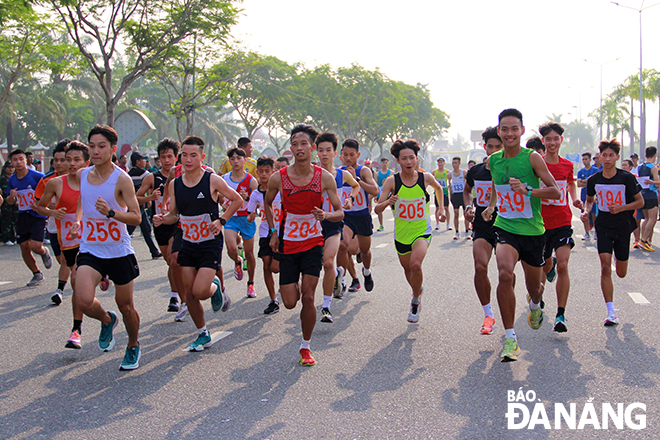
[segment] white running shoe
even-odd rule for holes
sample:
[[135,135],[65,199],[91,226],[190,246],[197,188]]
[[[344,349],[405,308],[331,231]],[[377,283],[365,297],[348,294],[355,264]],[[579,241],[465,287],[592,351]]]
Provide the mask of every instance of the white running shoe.
[[187,305],[185,302],[180,304],[179,311],[175,316],[174,320],[176,321],[174,322],[185,322],[188,311]]

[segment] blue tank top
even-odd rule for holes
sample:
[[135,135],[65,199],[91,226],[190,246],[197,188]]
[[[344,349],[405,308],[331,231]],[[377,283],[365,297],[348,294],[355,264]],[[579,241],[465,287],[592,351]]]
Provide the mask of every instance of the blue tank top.
[[[360,188],[360,190],[352,207],[350,210],[345,210],[345,215],[358,216],[370,215],[368,209],[369,199],[369,195],[364,189]],[[352,188],[347,182],[343,182],[343,190],[345,197],[349,197],[351,192]],[[361,164],[356,170],[356,175],[360,176],[363,166]],[[345,170],[347,166],[342,166],[341,169]]]
[[638,168],[638,176],[637,180],[642,188],[641,192],[644,199],[653,199],[658,197],[658,191],[656,186],[652,184],[649,185],[648,180],[652,179],[651,169],[655,166],[651,163],[643,163]]

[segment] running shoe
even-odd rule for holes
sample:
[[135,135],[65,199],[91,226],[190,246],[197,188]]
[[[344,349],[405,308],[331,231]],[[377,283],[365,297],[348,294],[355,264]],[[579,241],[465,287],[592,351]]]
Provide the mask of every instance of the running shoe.
[[437,231],[441,230],[440,229],[440,225],[438,224],[436,224],[435,229]]
[[643,250],[650,252],[654,252],[655,250],[650,244],[648,241],[642,239],[640,242],[640,245]]
[[[541,299],[540,304],[540,308],[543,310],[545,307],[545,303],[543,299]],[[531,301],[531,297],[528,293],[526,296],[526,301],[529,303]]]
[[540,308],[536,310],[530,310],[528,314],[528,322],[531,328],[535,330],[539,330],[542,325],[543,319],[543,312]]
[[456,232],[453,238],[453,240],[458,240],[459,238],[459,234],[460,236],[459,232]]
[[235,263],[234,268],[234,276],[236,280],[241,281],[243,278],[243,260],[240,256],[239,259],[239,263]]
[[329,323],[333,323],[333,317],[329,309],[324,307],[323,309],[322,307],[321,313],[322,315],[321,322]]
[[77,349],[81,349],[82,348],[81,343],[81,335],[79,331],[78,330],[74,330],[71,334],[66,344],[65,343],[65,348]]
[[466,232],[466,240],[472,240],[472,232],[471,230]]
[[243,246],[239,246],[238,248],[240,259],[241,257],[242,263],[242,268],[244,271],[247,270],[247,262],[245,258],[244,249],[244,247]]
[[553,265],[551,270],[546,274],[546,278],[548,282],[553,282],[555,279],[557,275],[556,267],[557,265],[557,261],[556,257],[553,257]]
[[223,313],[229,310],[231,303],[231,301],[227,293],[226,294],[226,290],[222,290],[221,295],[222,293],[223,300],[223,304],[221,310]]
[[347,291],[347,285],[344,277],[342,277],[340,283],[341,281],[341,294],[340,298],[343,298]]
[[17,243],[10,241],[8,241],[3,244],[6,246],[15,246],[16,244]]
[[337,273],[334,284],[333,289],[333,297],[336,298],[340,299],[343,297],[342,286],[342,278],[341,273]]
[[593,236],[594,241],[597,241],[597,235],[595,230],[594,229]]
[[420,316],[419,316],[421,309],[421,302],[418,304],[414,304],[411,302],[409,315],[408,316],[407,321],[411,323],[417,323],[419,320]]
[[187,304],[184,302],[182,302],[178,312],[175,316],[174,320],[176,321],[174,322],[185,322],[188,311]]
[[520,350],[517,340],[513,338],[506,338],[504,348],[500,356],[501,362],[511,362],[517,360],[517,356]]
[[112,350],[115,344],[115,340],[113,335],[113,331],[117,324],[118,320],[116,314],[111,311],[107,312],[111,319],[111,323],[107,325],[102,323],[101,329],[98,340],[99,348],[102,352],[107,352]]
[[381,225],[377,228],[377,232],[383,231],[384,230],[384,226],[382,225]]
[[633,246],[634,249],[642,249],[642,247],[640,241],[635,240]]
[[169,301],[169,306],[168,304],[167,312],[177,312],[179,311],[179,307],[178,300],[176,297],[171,297]]
[[152,255],[152,259],[155,260],[160,258],[163,257],[163,254],[159,252],[160,253],[154,254]]
[[136,370],[139,366],[139,361],[141,357],[141,350],[139,346],[134,346],[128,347],[126,349],[125,355],[122,362],[120,366],[120,371],[132,370]]
[[103,291],[107,291],[109,289],[110,285],[110,281],[108,275],[105,275],[103,279],[101,281],[99,285],[101,290]]
[[211,300],[212,308],[213,312],[218,312],[222,308],[223,304],[223,297],[221,291],[221,286],[219,278],[216,276],[212,282],[215,289],[213,295],[211,296]]
[[51,296],[51,300],[54,305],[58,305],[62,303],[63,290],[62,292],[62,290],[58,288],[55,293]]
[[374,287],[374,283],[373,278],[371,273],[368,275],[364,275],[364,267],[363,269],[363,273],[365,284],[365,288],[367,292],[368,292],[372,291]]
[[247,288],[247,292],[246,296],[249,298],[256,298],[256,294],[254,286],[254,284],[248,284]]
[[559,316],[557,316],[555,322],[553,330],[558,333],[562,333],[567,332],[567,329],[566,320],[563,314]]
[[357,263],[361,264],[362,262],[361,252],[358,252],[357,256],[356,254],[356,259]]
[[303,366],[311,366],[315,365],[315,360],[312,355],[311,351],[308,349],[300,349],[300,365]]
[[485,334],[487,335],[492,333],[493,329],[495,326],[495,321],[493,317],[491,316],[486,316],[483,323],[481,328],[480,333]]
[[199,333],[197,339],[193,343],[188,346],[188,351],[193,351],[200,352],[204,350],[205,348],[209,348],[212,344],[211,336],[208,331],[202,332],[204,333]]
[[449,231],[453,230],[453,228],[451,226],[447,225],[446,230]]
[[349,288],[348,287],[348,291],[354,293],[358,291],[361,287],[361,285],[359,281],[360,280],[356,278],[354,279],[353,279],[351,284]]
[[588,231],[583,237],[582,239],[583,241],[590,240],[590,235]]
[[38,272],[34,274],[32,278],[27,284],[28,287],[34,287],[39,285],[44,281],[44,277],[43,273],[39,272]]
[[614,313],[608,313],[608,314],[604,322],[604,326],[614,326],[619,324],[619,320],[616,314]]
[[271,300],[267,307],[264,311],[264,314],[268,315],[278,313],[280,308],[279,305],[276,300]]
[[49,250],[48,252],[48,248],[44,247],[44,248],[46,252],[45,254],[41,256],[42,260],[43,263],[46,269],[50,269],[52,266],[53,262]]

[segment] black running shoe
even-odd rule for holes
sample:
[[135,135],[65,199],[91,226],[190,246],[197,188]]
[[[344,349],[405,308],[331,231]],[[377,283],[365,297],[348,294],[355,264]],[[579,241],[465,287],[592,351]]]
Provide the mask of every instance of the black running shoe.
[[356,259],[357,263],[361,264],[362,262],[361,252],[356,255]]
[[374,283],[373,278],[371,273],[368,275],[364,275],[364,271],[363,273],[365,285],[365,288],[367,292],[371,292],[372,291],[374,287]]
[[179,311],[179,307],[178,300],[176,297],[171,297],[169,303],[168,307],[167,312],[177,312]]
[[333,318],[329,308],[322,308],[321,314],[322,314],[321,322],[328,323],[333,323]]
[[352,282],[349,288],[348,287],[348,291],[353,293],[358,291],[361,287],[361,283],[360,285],[359,279],[355,278]]
[[269,304],[265,310],[264,309],[264,314],[270,315],[279,312],[279,305],[275,300],[271,300]]

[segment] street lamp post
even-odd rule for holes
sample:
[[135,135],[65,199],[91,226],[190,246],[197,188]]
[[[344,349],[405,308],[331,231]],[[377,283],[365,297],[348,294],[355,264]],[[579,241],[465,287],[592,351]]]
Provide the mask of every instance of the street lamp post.
[[570,89],[578,92],[579,96],[578,118],[578,122],[582,123],[581,116],[581,96],[583,91],[589,90],[595,86],[593,86],[582,89],[577,89],[570,86],[567,87]]
[[603,88],[602,90],[603,82],[603,66],[612,63],[622,58],[619,57],[615,59],[604,63],[599,63],[595,62],[585,59],[583,59],[585,62],[598,65],[600,68],[600,96],[599,117],[599,139],[602,140],[603,138]]
[[644,0],[643,0],[639,8],[636,8],[620,4],[617,2],[611,1],[614,5],[633,10],[639,12],[639,37],[640,41],[639,45],[640,51],[640,67],[639,72],[640,94],[640,138],[639,153],[640,157],[644,157],[645,149],[645,143],[646,115],[644,105],[643,79],[642,58],[642,12],[647,9],[659,5],[660,3],[656,3],[652,5],[644,7]]

